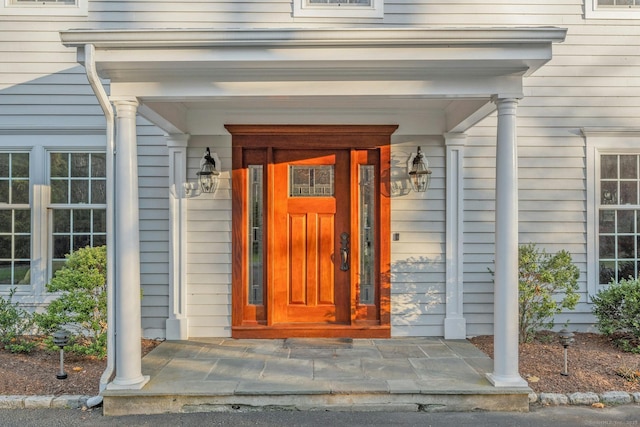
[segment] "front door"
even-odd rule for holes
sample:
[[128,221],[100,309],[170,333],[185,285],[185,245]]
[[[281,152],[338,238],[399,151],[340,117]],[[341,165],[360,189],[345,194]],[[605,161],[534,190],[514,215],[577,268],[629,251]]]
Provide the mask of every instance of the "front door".
[[273,236],[275,237],[272,264],[274,272],[271,283],[273,306],[271,319],[272,323],[320,324],[349,323],[350,268],[350,199],[349,152],[345,150],[299,150],[279,149],[274,151],[274,207]]
[[389,139],[396,126],[254,126],[228,125],[233,137],[233,213],[232,336],[239,338],[281,338],[307,336],[348,337],[386,337],[390,336],[389,315],[389,168]]

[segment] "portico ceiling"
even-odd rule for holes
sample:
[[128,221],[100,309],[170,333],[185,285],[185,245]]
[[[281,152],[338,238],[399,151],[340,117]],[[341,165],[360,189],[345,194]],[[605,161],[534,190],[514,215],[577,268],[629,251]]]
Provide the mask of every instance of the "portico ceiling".
[[[70,30],[61,33],[63,44],[78,49],[79,62],[83,62],[85,45],[95,46],[95,64],[100,76],[109,80],[111,97],[136,96],[142,103],[141,113],[168,132],[200,133],[215,132],[223,123],[256,122],[308,122],[321,116],[324,120],[370,123],[382,120],[387,123],[407,123],[406,128],[425,127],[414,131],[433,133],[463,131],[493,111],[492,97],[521,97],[524,79],[551,59],[553,43],[563,41],[567,31],[559,28],[385,28],[368,28],[179,30],[173,29],[145,30]],[[220,123],[208,121],[212,130],[201,119],[205,117],[217,117]]]

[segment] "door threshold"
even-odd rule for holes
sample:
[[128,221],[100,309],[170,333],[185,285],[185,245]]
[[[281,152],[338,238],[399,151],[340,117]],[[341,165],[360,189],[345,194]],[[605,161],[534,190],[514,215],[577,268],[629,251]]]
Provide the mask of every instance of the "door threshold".
[[236,339],[275,339],[298,338],[391,338],[391,330],[390,326],[370,325],[351,325],[319,324],[305,324],[300,325],[292,324],[280,324],[268,326],[236,326],[232,328],[232,337]]

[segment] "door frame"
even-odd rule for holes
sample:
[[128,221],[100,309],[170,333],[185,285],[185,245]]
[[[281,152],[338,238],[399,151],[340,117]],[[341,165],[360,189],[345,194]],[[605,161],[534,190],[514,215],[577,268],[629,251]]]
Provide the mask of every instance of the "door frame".
[[[232,337],[239,338],[339,337],[364,338],[384,338],[390,336],[390,138],[398,125],[224,125],[232,136],[232,300],[231,308]],[[350,296],[350,323],[337,325],[317,324],[280,324],[271,322],[269,312],[271,294],[268,287],[270,281],[269,254],[270,248],[265,244],[265,291],[262,305],[248,304],[248,266],[247,262],[248,246],[248,197],[247,170],[244,163],[244,150],[264,150],[263,160],[265,168],[264,194],[265,200],[265,243],[270,232],[269,218],[273,213],[271,192],[265,189],[273,188],[273,149],[337,149],[350,151],[350,169],[352,178],[358,169],[362,155],[357,155],[358,150],[376,150],[379,160],[376,200],[379,207],[377,214],[378,232],[376,248],[377,260],[376,305],[361,307],[357,300],[356,269],[352,273]],[[351,215],[351,230],[358,221]],[[356,195],[352,195],[352,205],[357,206]],[[358,246],[354,241],[352,248]]]

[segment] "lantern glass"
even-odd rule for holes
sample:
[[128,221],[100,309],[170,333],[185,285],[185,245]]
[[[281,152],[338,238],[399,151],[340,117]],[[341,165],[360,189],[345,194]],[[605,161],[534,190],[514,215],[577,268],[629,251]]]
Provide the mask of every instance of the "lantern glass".
[[417,192],[425,192],[429,188],[432,171],[428,167],[428,166],[419,146],[416,154],[413,159],[409,173],[410,180],[413,190]]
[[207,193],[213,193],[216,191],[218,184],[219,172],[215,168],[215,166],[205,161],[200,171],[197,173],[201,190],[202,192]]

